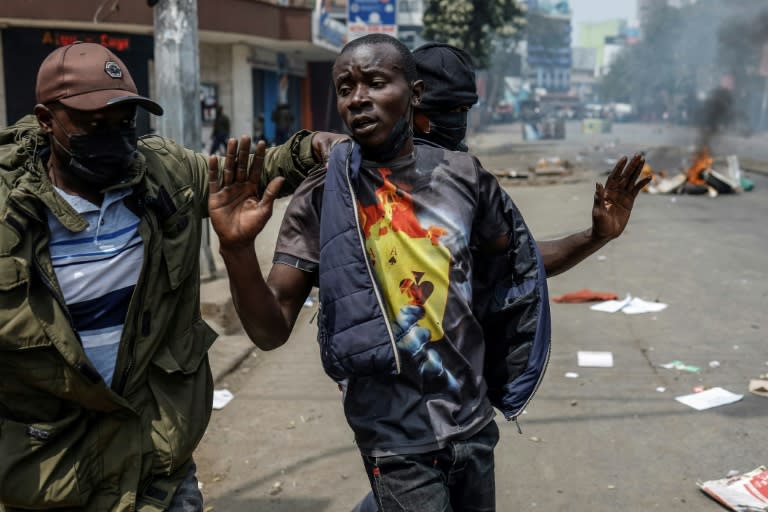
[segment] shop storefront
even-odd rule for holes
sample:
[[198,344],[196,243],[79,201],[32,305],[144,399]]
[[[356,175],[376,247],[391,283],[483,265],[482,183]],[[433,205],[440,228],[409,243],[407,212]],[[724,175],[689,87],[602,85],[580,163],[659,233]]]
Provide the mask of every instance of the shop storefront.
[[[35,91],[37,71],[44,58],[57,47],[67,45],[75,41],[95,42],[106,46],[122,60],[129,69],[140,94],[150,95],[149,79],[151,62],[153,58],[153,38],[149,36],[123,33],[12,27],[2,29],[3,69],[5,92],[5,107],[7,123],[11,124],[25,115],[32,113],[35,103]],[[150,127],[148,114],[140,109],[137,119],[137,130],[139,134],[149,133]]]

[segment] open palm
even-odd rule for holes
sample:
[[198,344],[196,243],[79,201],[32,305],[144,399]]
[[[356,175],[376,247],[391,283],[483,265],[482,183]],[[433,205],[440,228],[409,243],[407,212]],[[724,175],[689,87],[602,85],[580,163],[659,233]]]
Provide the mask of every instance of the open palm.
[[635,199],[640,191],[649,183],[650,177],[637,181],[645,162],[644,158],[637,154],[627,163],[627,158],[623,157],[618,161],[606,180],[605,186],[597,182],[592,213],[593,226],[592,230],[597,237],[609,240],[618,237],[623,231],[628,223]]
[[249,154],[251,142],[250,137],[242,136],[239,143],[234,139],[230,139],[227,144],[226,156],[222,167],[217,156],[211,156],[208,163],[209,191],[208,206],[211,223],[222,247],[239,247],[253,244],[255,238],[263,229],[272,214],[274,202],[285,178],[276,178],[270,182],[264,191],[260,195],[260,181],[266,145],[262,141],[257,144],[252,159]]

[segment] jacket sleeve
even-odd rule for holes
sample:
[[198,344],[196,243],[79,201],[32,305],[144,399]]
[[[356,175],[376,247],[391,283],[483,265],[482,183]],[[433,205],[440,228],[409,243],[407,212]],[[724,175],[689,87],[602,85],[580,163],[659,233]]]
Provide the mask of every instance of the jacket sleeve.
[[283,176],[286,180],[281,189],[280,196],[291,195],[306,177],[312,169],[321,164],[315,161],[311,144],[314,133],[307,130],[300,130],[282,145],[267,149],[262,171],[261,184],[264,188],[274,177]]
[[[311,145],[313,132],[306,130],[301,130],[293,135],[287,142],[279,146],[267,149],[263,165],[260,184],[263,190],[270,181],[276,177],[283,176],[286,180],[280,192],[281,197],[291,195],[312,170],[322,164],[315,161]],[[186,169],[196,197],[200,197],[201,216],[207,217],[208,171],[208,156],[185,149]],[[219,168],[223,168],[224,158],[219,158]]]

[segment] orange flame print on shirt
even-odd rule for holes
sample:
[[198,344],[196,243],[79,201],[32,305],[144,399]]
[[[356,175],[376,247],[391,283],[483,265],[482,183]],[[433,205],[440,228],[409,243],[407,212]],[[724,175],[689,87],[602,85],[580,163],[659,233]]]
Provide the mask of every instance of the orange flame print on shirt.
[[372,205],[357,205],[368,255],[373,267],[377,281],[389,306],[390,314],[395,316],[405,305],[418,305],[424,307],[425,315],[417,324],[430,330],[430,341],[442,340],[444,333],[442,321],[446,306],[450,272],[451,256],[447,248],[440,243],[440,238],[447,233],[446,229],[436,226],[423,227],[414,211],[411,195],[406,191],[397,188],[388,178],[392,172],[389,168],[379,168],[378,172],[383,177],[383,185],[375,191],[376,203]]

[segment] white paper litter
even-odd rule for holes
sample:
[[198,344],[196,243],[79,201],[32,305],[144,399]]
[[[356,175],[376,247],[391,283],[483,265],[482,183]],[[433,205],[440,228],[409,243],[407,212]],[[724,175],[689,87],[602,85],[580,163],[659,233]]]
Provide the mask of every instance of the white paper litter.
[[761,512],[768,511],[768,471],[765,466],[761,466],[751,471],[726,478],[697,483],[698,487],[704,492],[731,510],[737,512]]
[[714,387],[700,392],[681,396],[674,398],[679,402],[700,411],[736,402],[744,397],[740,394],[736,394],[719,387]]
[[653,312],[658,312],[664,310],[668,305],[664,303],[648,301],[632,296],[628,294],[624,300],[611,300],[598,303],[591,306],[590,309],[602,312],[615,313],[620,311],[626,314],[639,314]]
[[578,351],[577,356],[578,366],[583,367],[613,367],[613,356],[612,352],[584,351]]
[[225,389],[219,390],[214,390],[213,399],[213,409],[219,410],[226,406],[234,397],[234,396],[229,390]]
[[621,300],[610,300],[598,303],[590,306],[591,311],[592,310],[604,312],[613,313],[620,311],[630,303],[631,297],[628,295],[625,299]]

